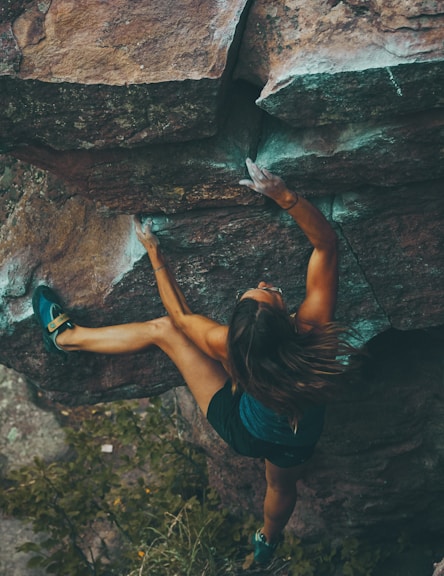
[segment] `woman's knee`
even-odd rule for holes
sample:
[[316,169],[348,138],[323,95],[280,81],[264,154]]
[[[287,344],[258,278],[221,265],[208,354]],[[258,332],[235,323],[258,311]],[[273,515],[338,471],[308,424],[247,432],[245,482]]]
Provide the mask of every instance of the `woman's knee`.
[[162,349],[167,346],[171,346],[174,341],[186,339],[186,337],[181,330],[177,328],[169,316],[165,316],[152,320],[148,321],[145,323],[149,329],[154,335],[155,344],[162,348]]

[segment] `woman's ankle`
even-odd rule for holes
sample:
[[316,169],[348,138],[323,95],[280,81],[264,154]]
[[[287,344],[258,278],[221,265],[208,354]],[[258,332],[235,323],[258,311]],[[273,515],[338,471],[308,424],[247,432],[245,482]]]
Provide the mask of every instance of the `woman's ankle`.
[[78,349],[74,342],[76,329],[75,325],[74,328],[64,330],[58,334],[55,340],[56,346],[65,351],[70,351]]
[[260,528],[260,533],[264,536],[265,540],[268,545],[273,546],[279,542],[281,536],[281,532],[277,533],[275,532],[267,531],[265,527],[264,526],[261,530]]

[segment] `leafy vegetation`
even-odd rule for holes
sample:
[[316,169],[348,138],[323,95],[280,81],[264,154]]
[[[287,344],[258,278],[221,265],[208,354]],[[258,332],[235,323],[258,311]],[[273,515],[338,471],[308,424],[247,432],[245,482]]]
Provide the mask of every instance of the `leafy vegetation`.
[[0,507],[8,514],[31,522],[38,538],[21,546],[21,551],[33,553],[28,566],[43,568],[47,573],[62,576],[234,576],[240,574],[270,574],[285,576],[331,576],[336,573],[346,576],[371,576],[378,561],[378,552],[354,540],[332,547],[329,543],[304,548],[297,539],[288,536],[279,551],[278,557],[267,570],[254,565],[248,539],[257,526],[255,520],[248,516],[234,518],[221,508],[217,495],[208,486],[204,455],[196,448],[181,440],[176,432],[175,421],[163,409],[159,400],[154,399],[143,411],[138,402],[130,402],[101,405],[87,411],[87,417],[75,426],[65,428],[69,448],[67,457],[62,461],[47,463],[40,459],[27,466],[9,473],[0,490]]

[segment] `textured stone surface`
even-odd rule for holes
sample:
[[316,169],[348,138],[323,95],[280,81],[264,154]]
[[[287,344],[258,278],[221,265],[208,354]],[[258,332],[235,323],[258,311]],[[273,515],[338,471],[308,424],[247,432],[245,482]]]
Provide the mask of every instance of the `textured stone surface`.
[[167,4],[145,0],[130,4],[117,0],[56,0],[52,2],[33,2],[12,23],[16,55],[10,53],[0,84],[1,120],[7,139],[1,143],[5,149],[34,139],[58,149],[122,146],[132,146],[151,141],[174,141],[211,135],[216,132],[220,104],[226,77],[232,65],[232,48],[236,45],[246,1],[240,0],[220,3],[185,0]]
[[[108,397],[157,393],[178,382],[170,369],[164,374],[165,362],[158,359],[158,354],[139,355],[135,358],[96,358],[90,355],[71,355],[65,363],[48,357],[43,353],[38,331],[32,327],[30,300],[33,288],[40,283],[49,283],[59,290],[79,321],[94,325],[152,318],[163,313],[146,257],[134,234],[131,217],[68,194],[60,180],[43,171],[16,162],[3,164],[2,184],[9,189],[2,206],[4,224],[1,230],[2,290],[2,361],[25,372],[35,383],[62,393],[65,401],[77,402],[84,398],[97,399],[102,392]],[[319,206],[334,222],[341,240],[341,278],[337,318],[359,329],[365,340],[390,326],[406,329],[441,325],[443,321],[442,296],[442,224],[443,198],[440,185],[433,181],[389,188],[369,188],[367,194],[349,192],[325,198]],[[218,321],[228,321],[237,288],[255,284],[265,276],[283,287],[290,306],[296,307],[303,297],[305,269],[309,253],[309,245],[297,227],[285,213],[267,206],[261,207],[231,207],[155,216],[156,229],[180,281],[196,311],[216,315]],[[285,170],[285,161],[270,167]],[[258,155],[265,161],[267,152],[265,147]]]
[[34,402],[29,389],[21,376],[13,371],[0,366],[0,389],[1,393],[0,408],[1,413],[0,428],[0,475],[29,464],[36,455],[48,462],[61,457],[66,453],[65,434],[53,413],[39,409]]
[[[304,276],[310,251],[307,241],[289,216],[238,184],[247,154],[283,177],[293,187],[317,203],[339,232],[341,253],[338,319],[358,329],[365,340],[392,328],[404,330],[442,326],[444,144],[443,9],[439,2],[390,0],[266,1],[246,2],[179,2],[168,8],[161,2],[14,1],[4,2],[0,8],[0,150],[9,153],[0,157],[0,363],[13,367],[51,398],[70,404],[158,394],[183,383],[175,370],[158,350],[122,358],[73,353],[65,359],[46,355],[29,305],[34,288],[43,281],[58,289],[77,322],[91,326],[148,319],[164,314],[149,266],[132,228],[132,213],[152,214],[161,241],[193,309],[227,322],[236,291],[266,278],[282,286],[291,309],[304,297]],[[299,481],[301,498],[292,528],[315,538],[328,528],[343,535],[403,522],[441,529],[442,397],[435,371],[440,364],[436,346],[428,340],[431,350],[416,343],[407,357],[397,354],[392,369],[366,384],[374,386],[340,404],[330,414],[327,432],[312,463]],[[262,465],[234,457],[187,408],[196,436],[212,455],[212,477],[234,509],[241,497],[257,511],[263,486]],[[243,478],[238,497],[230,483],[232,478]]]
[[[444,323],[442,294],[444,254],[444,227],[443,223],[444,195],[438,193],[433,183],[422,183],[391,190],[390,195],[380,190],[374,190],[363,198],[356,195],[345,195],[339,198],[334,210],[334,220],[338,222],[358,262],[362,273],[371,288],[375,300],[386,315],[391,326],[405,331]],[[345,272],[344,281],[353,283],[353,278]],[[384,237],[385,249],[381,250],[378,239]],[[368,314],[364,311],[363,318],[369,318]]]
[[9,23],[3,24],[0,23],[0,50],[1,56],[0,67],[0,76],[6,74],[14,73],[18,70],[20,62],[20,56],[17,43],[13,33],[11,25]]
[[254,105],[255,90],[240,84],[228,100],[226,113],[217,135],[211,138],[180,143],[150,145],[128,151],[120,149],[56,151],[50,147],[26,146],[15,149],[14,156],[39,166],[56,174],[66,182],[73,191],[115,211],[129,213],[166,211],[173,212],[205,207],[254,203],[259,201],[245,188],[238,187],[238,180],[245,175],[244,161],[259,139],[261,113]]
[[434,565],[434,569],[433,576],[443,576],[444,572],[444,558],[441,562],[437,563]]
[[32,4],[34,0],[4,0],[0,6],[0,22],[8,21],[12,21],[18,16],[28,7]]
[[369,2],[354,0],[337,2],[296,0],[282,2],[278,0],[258,0],[253,5],[243,43],[236,75],[253,82],[263,88],[258,104],[265,110],[294,126],[305,126],[385,118],[442,106],[444,65],[443,60],[444,10],[440,2],[400,0],[376,0]]
[[350,191],[363,196],[370,193],[371,188],[386,188],[389,195],[393,186],[430,181],[436,188],[436,194],[439,198],[444,172],[442,165],[442,146],[444,135],[444,112],[440,110],[410,116],[385,122],[373,122],[319,127],[302,130],[291,128],[284,123],[267,118],[257,156],[258,162],[268,166],[284,175],[288,182],[303,193],[315,194]]
[[[442,390],[443,368],[439,361],[444,351],[443,330],[432,332],[412,332],[408,334],[390,331],[374,340],[370,348],[373,358],[371,371],[338,402],[330,406],[327,412],[326,426],[314,456],[301,470],[298,485],[299,499],[288,529],[317,542],[328,534],[328,539],[342,538],[344,534],[386,537],[391,540],[397,525],[406,533],[439,532],[443,513],[443,492],[442,473],[444,432],[442,421],[444,408]],[[184,419],[193,423],[192,439],[205,447],[208,453],[211,478],[226,504],[233,510],[253,510],[259,519],[265,486],[263,462],[237,457],[214,433],[199,412],[187,391],[180,389],[176,391]]]
[[32,10],[28,10],[14,22],[14,29],[22,54],[21,77],[49,82],[66,82],[84,84],[153,84],[172,80],[181,81],[193,78],[218,78],[225,69],[228,51],[240,16],[245,6],[245,1],[215,3],[207,1],[181,0],[172,3],[140,1],[130,4],[115,0],[104,3],[98,0],[59,0],[51,2],[35,2]]

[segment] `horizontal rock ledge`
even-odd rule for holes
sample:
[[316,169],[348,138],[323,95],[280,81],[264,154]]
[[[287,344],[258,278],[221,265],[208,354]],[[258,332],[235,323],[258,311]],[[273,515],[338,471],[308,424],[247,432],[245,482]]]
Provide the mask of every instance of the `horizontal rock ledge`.
[[60,0],[56,2],[22,3],[22,13],[13,10],[6,12],[15,19],[0,26],[0,47],[4,56],[0,70],[0,121],[2,135],[9,134],[10,141],[2,147],[39,141],[59,150],[99,148],[114,146],[135,146],[148,142],[180,141],[213,135],[216,131],[224,94],[236,56],[249,4],[248,0],[238,0],[220,3],[208,2],[200,3],[198,11],[192,0],[183,0],[167,5],[163,2],[143,0],[127,5],[119,0],[102,1],[98,0]]
[[441,108],[444,95],[444,56],[440,61],[430,62],[417,62],[398,65],[328,73],[290,73],[285,79],[281,79],[275,84],[269,83],[263,91],[257,101],[258,106],[268,113],[295,127],[318,126],[322,125],[385,120],[389,122],[395,117]]
[[369,122],[330,127],[295,129],[260,112],[252,102],[250,88],[244,86],[232,94],[230,112],[222,124],[217,135],[211,138],[182,143],[145,146],[134,150],[119,149],[59,151],[46,147],[32,145],[15,148],[10,154],[54,173],[68,186],[70,192],[84,196],[109,209],[122,213],[157,212],[177,212],[200,208],[261,203],[262,198],[237,184],[245,174],[245,158],[257,150],[257,162],[283,177],[290,187],[312,196],[358,192],[366,187],[389,188],[436,180],[437,196],[444,176],[444,165],[441,161],[441,150],[444,143],[444,112],[440,110],[394,119],[389,122]]

